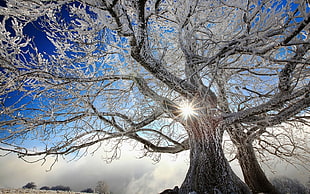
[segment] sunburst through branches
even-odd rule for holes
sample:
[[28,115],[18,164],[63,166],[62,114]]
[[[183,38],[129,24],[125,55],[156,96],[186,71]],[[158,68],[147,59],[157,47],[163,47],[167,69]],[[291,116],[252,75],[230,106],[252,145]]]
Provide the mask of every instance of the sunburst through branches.
[[194,103],[193,102],[183,101],[180,105],[179,109],[181,113],[181,115],[184,119],[188,119],[192,117],[194,117],[198,115],[197,108],[196,108]]

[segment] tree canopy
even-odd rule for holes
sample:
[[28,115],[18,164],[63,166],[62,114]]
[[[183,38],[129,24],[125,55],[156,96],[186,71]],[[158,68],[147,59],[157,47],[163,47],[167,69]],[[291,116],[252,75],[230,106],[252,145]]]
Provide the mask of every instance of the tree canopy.
[[[223,132],[228,132],[235,146],[240,147],[246,143],[253,145],[257,153],[269,152],[283,158],[301,153],[308,154],[306,138],[308,134],[310,97],[309,26],[310,20],[309,5],[306,1],[244,0],[229,1],[221,0],[201,0],[167,1],[157,0],[127,1],[123,0],[103,1],[92,0],[88,1],[12,1],[8,0],[1,9],[0,58],[1,63],[0,74],[0,114],[0,150],[17,153],[21,157],[59,155],[74,153],[79,155],[93,145],[106,147],[108,151],[113,151],[109,160],[119,156],[119,149],[122,141],[131,140],[144,145],[146,155],[157,153],[176,153],[190,149],[192,161],[204,159],[195,155],[196,150],[205,149],[204,143],[209,146],[214,145],[214,150],[205,156],[226,161],[219,147],[223,142]],[[181,192],[195,188],[203,190],[200,186],[183,186]],[[224,161],[222,168],[229,168]],[[30,29],[41,33],[34,34]],[[299,158],[305,162],[307,157]],[[284,129],[279,133],[280,125]]]

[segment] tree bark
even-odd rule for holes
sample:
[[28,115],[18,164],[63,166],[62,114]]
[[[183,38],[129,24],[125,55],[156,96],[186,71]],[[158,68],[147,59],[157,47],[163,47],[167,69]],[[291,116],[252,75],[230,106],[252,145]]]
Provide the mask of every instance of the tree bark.
[[179,192],[181,194],[187,194],[190,192],[196,192],[197,194],[214,193],[250,193],[250,191],[246,184],[239,179],[232,170],[224,155],[221,143],[223,132],[223,128],[219,126],[217,121],[210,119],[204,119],[199,118],[194,121],[187,122],[187,128],[190,140],[190,164],[188,172]]
[[280,194],[276,189],[269,181],[260,166],[255,155],[255,153],[252,144],[248,142],[243,142],[238,144],[237,149],[238,150],[237,157],[243,173],[245,181],[252,191],[254,193],[263,193],[276,194]]

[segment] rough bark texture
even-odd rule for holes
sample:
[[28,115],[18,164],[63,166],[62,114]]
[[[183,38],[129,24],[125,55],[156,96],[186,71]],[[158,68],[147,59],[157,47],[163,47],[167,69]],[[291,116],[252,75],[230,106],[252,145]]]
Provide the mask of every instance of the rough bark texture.
[[239,161],[244,177],[245,181],[252,191],[254,193],[262,193],[279,194],[279,193],[274,186],[270,183],[265,174],[261,168],[257,160],[253,147],[251,143],[244,142],[243,144],[239,144],[237,147],[238,151],[237,157]]
[[199,194],[212,193],[250,193],[250,191],[246,185],[236,176],[230,167],[229,164],[224,155],[221,144],[222,136],[222,129],[215,124],[214,121],[204,122],[199,117],[198,121],[192,121],[188,128],[190,136],[190,166],[185,179],[179,191],[180,194],[187,194],[190,192],[195,192]]

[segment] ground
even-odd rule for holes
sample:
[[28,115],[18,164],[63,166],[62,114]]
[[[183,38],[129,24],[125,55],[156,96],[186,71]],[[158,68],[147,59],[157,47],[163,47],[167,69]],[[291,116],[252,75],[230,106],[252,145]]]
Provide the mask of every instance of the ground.
[[86,194],[81,192],[67,191],[60,191],[42,190],[26,189],[0,189],[0,194],[29,194],[27,193],[32,194]]

